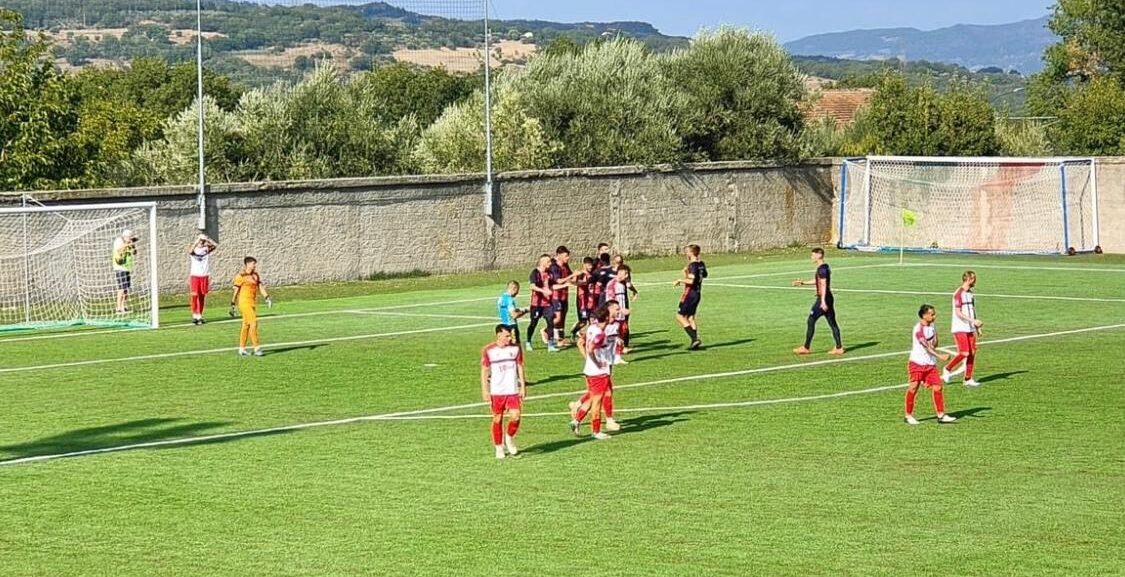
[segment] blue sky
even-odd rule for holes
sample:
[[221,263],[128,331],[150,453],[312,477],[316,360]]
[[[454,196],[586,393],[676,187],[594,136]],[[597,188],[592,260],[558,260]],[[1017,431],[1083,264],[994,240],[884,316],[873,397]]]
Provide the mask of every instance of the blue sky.
[[769,2],[758,0],[735,1],[731,0],[492,0],[496,16],[502,19],[538,19],[569,22],[586,21],[636,20],[650,22],[666,34],[690,36],[701,27],[715,27],[724,23],[763,29],[786,41],[813,34],[865,28],[906,27],[930,29],[957,24],[998,24],[1039,17],[1048,14],[1052,0],[852,0],[784,0]]

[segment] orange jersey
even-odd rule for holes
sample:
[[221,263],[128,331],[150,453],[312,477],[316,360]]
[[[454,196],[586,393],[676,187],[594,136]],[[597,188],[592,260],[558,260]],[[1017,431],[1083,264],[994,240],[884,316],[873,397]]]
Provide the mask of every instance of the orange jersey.
[[238,290],[238,303],[240,307],[255,305],[261,281],[259,274],[255,272],[253,273],[239,273],[235,278],[233,284]]

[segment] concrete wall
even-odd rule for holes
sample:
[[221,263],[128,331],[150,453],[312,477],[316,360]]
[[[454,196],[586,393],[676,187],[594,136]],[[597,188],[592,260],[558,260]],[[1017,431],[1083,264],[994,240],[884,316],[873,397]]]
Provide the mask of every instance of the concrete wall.
[[[499,176],[494,218],[485,217],[480,175],[349,179],[328,181],[218,185],[209,191],[207,207],[209,233],[222,245],[212,264],[213,277],[234,276],[242,257],[250,253],[260,259],[264,275],[274,284],[360,279],[379,272],[460,272],[533,263],[535,257],[564,243],[582,257],[603,240],[630,254],[672,254],[688,243],[700,243],[708,253],[784,246],[796,243],[828,243],[837,168],[829,161],[792,167],[737,163],[716,163],[677,169],[628,167],[507,173]],[[159,273],[163,290],[184,292],[188,262],[185,250],[196,232],[198,213],[195,196],[190,187],[35,193],[36,200],[48,203],[156,201]]]
[[[831,244],[836,233],[839,161],[826,160],[785,167],[750,163],[714,163],[677,167],[629,167],[517,172],[499,175],[494,218],[485,217],[480,175],[374,178],[303,182],[215,185],[207,195],[208,230],[222,245],[213,262],[213,275],[221,279],[234,274],[246,254],[257,256],[270,283],[281,284],[360,279],[376,273],[422,271],[444,273],[529,265],[537,255],[564,243],[582,257],[604,240],[627,254],[674,254],[686,243],[700,243],[708,253],[781,247],[794,244]],[[158,203],[158,258],[162,289],[182,293],[187,273],[186,247],[196,232],[198,210],[192,187],[34,193],[38,201],[70,203],[153,200]],[[1101,243],[1107,252],[1125,253],[1125,158],[1099,159]]]
[[1109,253],[1125,253],[1125,157],[1114,157],[1097,159],[1097,169],[1099,204],[1100,242],[1104,250]]

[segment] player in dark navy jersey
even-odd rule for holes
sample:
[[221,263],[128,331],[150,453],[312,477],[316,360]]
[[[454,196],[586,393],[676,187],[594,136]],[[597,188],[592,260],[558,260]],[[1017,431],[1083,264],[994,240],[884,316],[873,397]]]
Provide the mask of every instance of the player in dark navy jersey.
[[569,310],[569,287],[574,283],[576,275],[569,266],[570,252],[566,246],[559,246],[556,250],[556,255],[549,269],[551,280],[553,286],[552,303],[553,318],[551,320],[551,327],[554,331],[553,339],[557,339],[560,346],[565,347],[569,345],[565,340],[566,317]]
[[601,253],[595,263],[595,269],[591,275],[591,279],[594,285],[594,293],[598,307],[613,297],[606,295],[606,286],[614,275],[611,262],[611,256],[607,253]]
[[696,317],[697,310],[700,303],[703,279],[707,277],[707,271],[705,263],[700,259],[701,247],[695,244],[687,246],[684,252],[688,259],[688,264],[683,270],[683,277],[674,281],[674,286],[684,285],[677,314],[677,319],[690,339],[690,349],[697,350],[702,344],[699,338]]
[[813,248],[810,257],[816,266],[815,278],[808,281],[797,279],[792,285],[797,286],[816,285],[816,297],[808,318],[804,345],[794,349],[794,353],[801,355],[810,354],[812,341],[814,337],[816,324],[821,317],[826,318],[835,342],[835,347],[828,353],[834,355],[841,355],[845,352],[842,346],[840,331],[836,318],[833,295],[831,291],[831,270],[829,266],[824,260],[824,251],[820,248]]
[[[550,271],[551,255],[545,254],[539,258],[536,268],[531,271],[529,279],[531,295],[530,314],[530,322],[525,346],[528,351],[532,351],[532,340],[536,334],[536,328],[541,318],[550,327],[553,320],[552,304],[554,283]],[[557,350],[553,331],[549,331],[548,351]]]

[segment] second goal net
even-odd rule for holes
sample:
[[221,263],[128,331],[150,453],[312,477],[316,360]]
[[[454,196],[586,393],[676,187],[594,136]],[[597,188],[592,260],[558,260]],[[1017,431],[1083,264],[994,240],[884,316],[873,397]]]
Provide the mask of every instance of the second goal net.
[[0,331],[54,328],[82,325],[112,327],[158,327],[158,314],[154,203],[128,203],[124,204],[41,206],[0,209]]
[[871,157],[845,160],[841,176],[841,202],[839,218],[839,247],[849,249],[968,252],[1023,254],[1066,254],[1071,248],[1078,252],[1094,251],[1099,243],[1096,170],[1093,159],[1037,158]]

